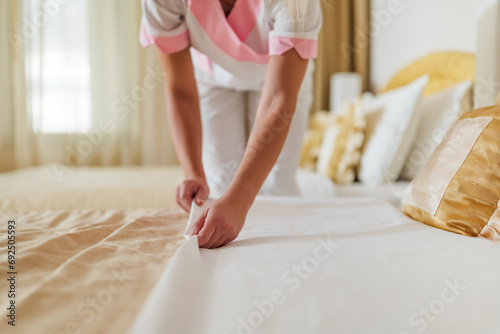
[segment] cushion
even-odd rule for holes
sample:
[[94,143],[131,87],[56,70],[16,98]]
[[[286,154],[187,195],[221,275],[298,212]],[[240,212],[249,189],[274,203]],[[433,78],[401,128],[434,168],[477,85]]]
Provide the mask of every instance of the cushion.
[[473,54],[458,52],[437,52],[420,59],[406,67],[395,76],[388,84],[385,88],[384,92],[395,89],[407,84],[425,74],[429,75],[429,82],[424,91],[424,95],[429,95],[440,91],[467,80],[474,80],[476,75],[475,64],[475,55]]
[[318,111],[313,114],[310,119],[308,128],[304,135],[299,166],[305,170],[316,171],[316,167],[323,136],[325,131],[328,126],[334,123],[335,116],[331,113],[327,111]]
[[305,133],[301,153],[300,163],[299,165],[303,170],[316,171],[317,163],[318,158],[324,134],[327,128],[335,123],[337,118],[336,114],[345,114],[344,110],[349,110],[351,107],[351,103],[343,103],[339,111],[336,113],[328,111],[317,111],[310,117],[308,128]]
[[472,111],[465,114],[453,125],[427,162],[422,171],[410,184],[405,193],[403,204],[405,213],[412,218],[426,224],[445,230],[469,236],[479,236],[493,240],[500,241],[500,211],[499,207],[500,189],[500,106],[493,106]]
[[412,180],[421,170],[427,160],[453,124],[458,120],[461,115],[468,111],[472,110],[472,81],[466,81],[442,91],[423,98],[416,111],[419,115],[420,121],[415,141],[408,156],[401,175],[403,179]]
[[358,176],[359,180],[366,184],[375,185],[385,182],[391,182],[398,179],[416,136],[419,122],[418,115],[415,111],[421,98],[424,89],[428,81],[428,76],[423,76],[405,86],[374,97],[365,94],[363,100],[363,109],[366,119],[365,139]]
[[317,171],[322,174],[329,177],[335,182],[341,184],[347,184],[352,183],[355,179],[355,170],[359,163],[364,136],[365,120],[362,114],[360,102],[347,104],[338,115],[335,115],[333,123],[326,130],[323,136],[317,164]]

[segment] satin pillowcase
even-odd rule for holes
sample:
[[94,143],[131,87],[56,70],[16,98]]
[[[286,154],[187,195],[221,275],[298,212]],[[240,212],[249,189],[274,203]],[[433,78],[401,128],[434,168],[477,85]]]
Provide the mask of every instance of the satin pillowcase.
[[465,114],[451,127],[441,143],[432,154],[419,175],[415,178],[407,189],[403,200],[404,212],[412,218],[423,223],[445,230],[469,236],[479,236],[500,242],[500,106],[493,106],[472,111]]

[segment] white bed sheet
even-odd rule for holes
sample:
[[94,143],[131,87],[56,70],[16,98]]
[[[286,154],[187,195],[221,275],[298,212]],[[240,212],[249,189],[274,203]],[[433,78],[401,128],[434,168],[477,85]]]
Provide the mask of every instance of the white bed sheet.
[[379,185],[373,186],[366,185],[358,182],[348,185],[337,185],[335,189],[335,195],[338,197],[356,197],[373,198],[386,201],[401,209],[404,192],[410,183],[409,181],[396,181],[398,182],[383,183]]
[[486,240],[466,237],[435,229],[411,220],[387,202],[360,198],[307,201],[298,199],[281,199],[259,198],[251,210],[245,226],[237,240],[225,247],[214,250],[198,249],[196,237],[189,239],[177,252],[154,289],[130,333],[218,333],[393,333],[397,334],[426,333],[500,333],[500,293],[500,245]]

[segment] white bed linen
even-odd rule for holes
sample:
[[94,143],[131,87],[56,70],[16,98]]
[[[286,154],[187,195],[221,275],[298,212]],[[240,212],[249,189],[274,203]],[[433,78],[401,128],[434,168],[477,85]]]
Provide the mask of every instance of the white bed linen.
[[[214,250],[199,249],[196,237],[189,239],[177,252],[154,289],[130,333],[218,333],[407,333],[500,333],[500,291],[498,283],[500,279],[500,245],[486,240],[465,237],[429,227],[409,219],[388,203],[370,199],[334,199],[323,201],[259,198],[251,210],[240,236],[228,246]],[[302,277],[291,271],[300,267]]]
[[338,185],[335,189],[337,197],[354,197],[373,198],[386,201],[399,208],[402,208],[402,200],[404,192],[410,183],[409,181],[398,181],[396,182],[384,183],[379,185],[373,186],[368,185],[358,182],[348,185]]

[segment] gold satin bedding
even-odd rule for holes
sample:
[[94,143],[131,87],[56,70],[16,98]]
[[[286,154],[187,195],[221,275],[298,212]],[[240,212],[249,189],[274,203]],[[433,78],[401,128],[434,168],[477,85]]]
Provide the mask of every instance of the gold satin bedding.
[[78,168],[67,173],[59,180],[52,167],[49,165],[0,174],[0,229],[5,232],[0,234],[0,264],[2,269],[7,268],[6,233],[8,219],[16,219],[16,237],[17,286],[16,303],[17,318],[15,329],[7,325],[5,314],[7,305],[7,282],[3,277],[0,281],[0,306],[4,310],[0,324],[0,333],[41,333],[45,334],[76,333],[124,333],[133,321],[176,250],[184,241],[183,232],[189,215],[180,211],[175,204],[175,187],[182,179],[181,167],[136,167]]
[[[432,155],[420,175],[416,177],[407,190],[404,201],[404,210],[406,214],[415,219],[432,226],[453,232],[469,236],[479,236],[494,240],[500,240],[500,106],[493,106],[472,111],[463,115],[450,131],[441,144]],[[433,178],[444,171],[450,175],[442,176],[451,178],[445,189],[444,193],[440,193],[439,187]],[[452,155],[456,157],[465,157],[465,159],[446,160],[444,155]],[[468,145],[453,146],[457,141],[465,141]],[[450,168],[450,164],[458,164],[456,169]]]
[[[171,257],[184,240],[183,232],[188,216],[177,209],[146,209],[142,210],[93,210],[26,212],[0,212],[2,228],[6,227],[8,219],[16,219],[16,259],[17,281],[16,306],[17,316],[15,329],[10,327],[5,320],[7,281],[2,279],[0,285],[2,293],[2,320],[0,326],[0,333],[125,333],[135,318]],[[1,250],[0,264],[3,269],[7,268],[6,234],[2,233],[0,240]]]

